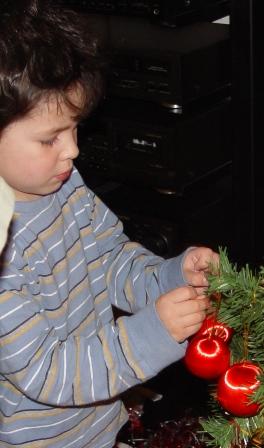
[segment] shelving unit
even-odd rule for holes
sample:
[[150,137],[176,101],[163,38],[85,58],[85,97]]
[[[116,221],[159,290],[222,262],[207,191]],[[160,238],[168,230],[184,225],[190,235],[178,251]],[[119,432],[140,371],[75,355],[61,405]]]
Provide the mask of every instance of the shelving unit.
[[213,24],[210,20],[215,19],[227,12],[229,1],[199,1],[185,2],[160,2],[159,14],[152,13],[158,2],[148,1],[144,2],[82,2],[78,5],[84,13],[89,12],[91,27],[100,31],[101,41],[106,47],[110,60],[110,75],[108,81],[106,100],[91,118],[83,126],[79,134],[80,148],[79,168],[87,182],[124,221],[125,229],[131,238],[138,240],[160,255],[167,257],[178,253],[188,245],[199,244],[213,246],[216,250],[220,244],[231,246],[230,224],[221,217],[231,213],[232,182],[231,177],[232,156],[231,141],[231,49],[228,25]]

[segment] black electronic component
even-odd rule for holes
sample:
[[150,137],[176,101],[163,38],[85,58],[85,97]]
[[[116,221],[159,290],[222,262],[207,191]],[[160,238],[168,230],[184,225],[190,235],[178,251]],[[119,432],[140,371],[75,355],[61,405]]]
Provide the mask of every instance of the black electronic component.
[[111,180],[131,184],[135,183],[148,187],[170,191],[177,194],[182,194],[185,189],[204,178],[214,176],[215,172],[229,164],[232,158],[230,147],[231,143],[230,132],[230,119],[231,105],[230,98],[228,97],[196,110],[187,110],[181,114],[153,104],[134,101],[120,100],[115,99],[102,105],[95,115],[82,124],[79,131],[79,141],[80,155],[77,161],[82,172],[88,177],[97,174]]
[[98,13],[108,15],[121,15],[133,17],[144,17],[162,24],[172,26],[184,25],[202,20],[206,20],[210,21],[215,20],[229,14],[231,1],[229,0],[140,0],[61,0],[60,2],[65,6],[87,13]]
[[109,38],[108,45],[111,61],[108,89],[109,95],[121,97],[148,100],[169,106],[182,107],[188,103],[212,94],[231,85],[231,63],[230,32],[229,25],[201,22],[178,29],[163,28],[152,24],[147,24],[141,19],[133,20],[125,18],[112,17],[108,21]]

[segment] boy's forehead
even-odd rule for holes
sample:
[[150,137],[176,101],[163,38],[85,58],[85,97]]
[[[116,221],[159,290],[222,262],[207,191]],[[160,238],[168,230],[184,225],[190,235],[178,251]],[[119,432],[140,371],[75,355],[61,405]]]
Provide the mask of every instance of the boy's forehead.
[[86,95],[85,95],[82,87],[78,86],[70,87],[66,92],[43,92],[38,101],[29,114],[32,116],[36,115],[49,114],[62,115],[71,113],[73,119],[79,116],[81,111],[85,108],[86,104]]
[[[4,130],[3,135],[6,135],[9,131],[13,133],[19,133],[23,131],[23,134],[28,136],[33,135],[39,135],[39,133],[46,133],[55,132],[54,129],[64,129],[71,126],[74,123],[78,123],[79,119],[78,111],[65,102],[63,99],[55,95],[41,98],[32,110],[26,115],[13,122]],[[73,104],[78,107],[76,103]]]
[[32,111],[33,115],[36,114],[54,114],[58,115],[71,114],[73,118],[78,115],[79,111],[83,108],[84,104],[83,93],[76,89],[70,91],[64,96],[58,94],[52,93],[41,98],[37,104]]

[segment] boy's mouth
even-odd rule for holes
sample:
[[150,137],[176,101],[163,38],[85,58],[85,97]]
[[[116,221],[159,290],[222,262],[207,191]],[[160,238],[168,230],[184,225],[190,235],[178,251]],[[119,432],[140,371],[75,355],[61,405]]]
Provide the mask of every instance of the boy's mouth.
[[57,179],[61,181],[64,181],[70,177],[71,171],[70,169],[69,171],[67,171],[56,176]]

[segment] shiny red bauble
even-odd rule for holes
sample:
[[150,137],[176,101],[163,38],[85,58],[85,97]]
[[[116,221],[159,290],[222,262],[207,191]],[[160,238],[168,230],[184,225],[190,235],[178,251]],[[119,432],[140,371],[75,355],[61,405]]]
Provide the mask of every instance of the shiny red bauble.
[[197,335],[210,335],[217,336],[221,338],[226,342],[229,342],[234,332],[234,330],[223,323],[220,322],[213,316],[204,319],[202,326],[196,334]]
[[222,407],[228,412],[238,417],[251,417],[259,413],[259,407],[258,403],[252,403],[252,395],[257,388],[259,387],[260,383],[258,376],[261,372],[259,367],[247,361],[239,363],[237,363],[231,366],[221,377],[218,382],[217,391],[217,398]]
[[216,336],[200,335],[202,336],[197,336],[191,340],[187,349],[184,360],[186,366],[190,372],[197,376],[208,380],[217,378],[226,371],[230,364],[230,350],[224,340]]

